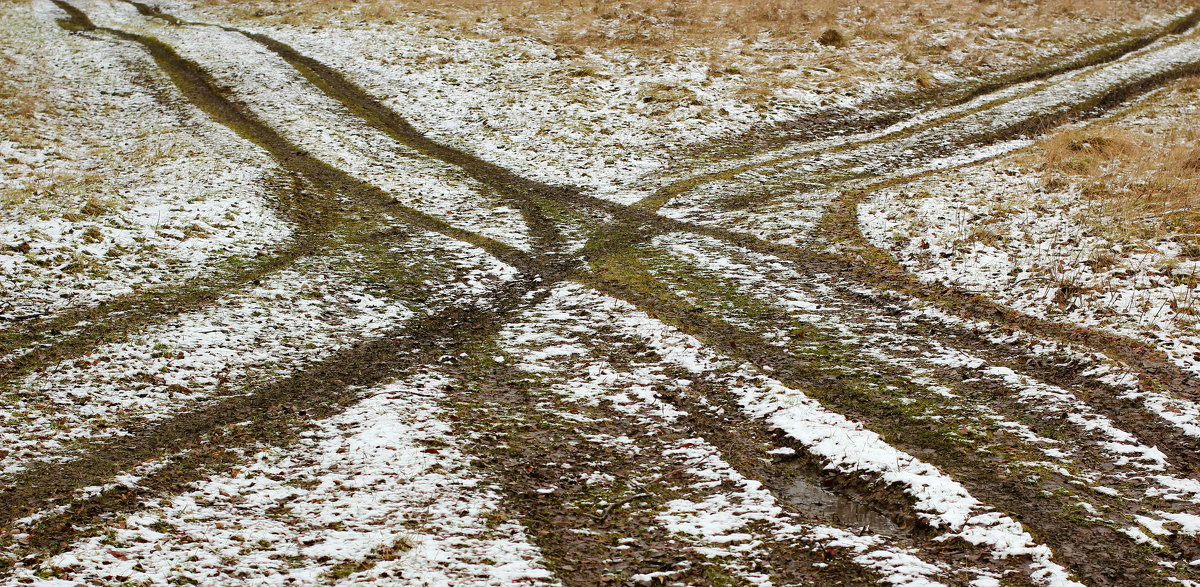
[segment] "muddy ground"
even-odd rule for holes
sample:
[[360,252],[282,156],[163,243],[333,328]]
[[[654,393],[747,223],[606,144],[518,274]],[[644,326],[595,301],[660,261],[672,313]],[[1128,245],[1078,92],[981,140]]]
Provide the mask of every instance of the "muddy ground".
[[956,584],[1147,585],[1200,582],[1200,441],[1193,417],[1200,376],[1150,341],[1021,313],[976,293],[918,279],[860,233],[858,207],[876,191],[995,159],[1055,127],[1116,112],[1172,81],[1200,72],[1197,14],[1181,14],[1162,26],[998,78],[874,99],[856,113],[838,107],[677,150],[677,166],[658,172],[631,196],[529,176],[421,129],[361,79],[261,27],[175,3],[40,0],[28,8],[32,25],[51,42],[108,55],[185,128],[235,141],[262,169],[259,196],[289,229],[254,252],[226,256],[191,279],[160,281],[82,304],[28,305],[0,333],[5,445],[0,451],[0,581],[15,584],[300,584],[380,582],[403,584]]

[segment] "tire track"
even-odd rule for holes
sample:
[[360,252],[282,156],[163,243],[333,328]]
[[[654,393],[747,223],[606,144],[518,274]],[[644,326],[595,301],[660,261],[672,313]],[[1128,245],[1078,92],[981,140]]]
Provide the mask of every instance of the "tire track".
[[[813,231],[850,250],[828,259],[833,266],[842,265],[837,272],[851,276],[857,281],[934,303],[956,315],[987,320],[1000,325],[1022,330],[1048,339],[1090,347],[1138,370],[1148,385],[1158,384],[1178,391],[1192,398],[1200,397],[1200,379],[1176,366],[1161,352],[1144,343],[1121,336],[1035,318],[1015,312],[980,297],[952,288],[922,284],[903,270],[890,256],[866,242],[857,228],[856,207],[872,190],[909,180],[930,172],[920,172],[914,175],[882,180],[864,188],[852,188],[834,200]],[[1058,112],[1040,113],[995,131],[982,138],[982,142],[1000,140],[1025,133],[1035,134],[1066,121],[1092,117],[1112,109],[1162,83],[1200,71],[1193,63],[1128,83],[1118,85]],[[795,260],[799,257],[811,257],[813,253],[805,248],[746,240],[748,248]],[[811,191],[811,178],[802,176],[794,183],[767,189],[763,197],[785,193],[792,189]],[[862,172],[824,178],[834,184],[868,176]],[[909,160],[929,159],[928,153],[946,153],[944,148],[906,154]],[[663,194],[650,196],[642,206],[653,209]],[[1189,20],[1178,30],[1182,32],[1196,23]]]
[[235,267],[206,277],[200,285],[166,286],[115,298],[93,306],[57,315],[24,329],[11,329],[0,332],[0,356],[9,357],[0,364],[0,386],[10,385],[23,376],[43,367],[84,353],[105,343],[123,338],[136,331],[174,316],[192,311],[210,304],[229,291],[251,284],[291,265],[301,258],[316,254],[332,246],[330,233],[344,222],[338,211],[321,199],[314,197],[297,182],[276,189],[279,213],[298,228],[288,242],[263,259],[249,260],[247,268]]
[[367,92],[337,71],[316,60],[301,54],[291,47],[268,36],[232,27],[183,20],[166,13],[156,7],[133,0],[120,0],[135,8],[140,14],[179,26],[209,26],[241,35],[258,43],[280,57],[323,93],[343,105],[353,114],[371,126],[400,143],[426,156],[460,168],[471,178],[493,188],[505,196],[505,200],[517,208],[540,243],[535,252],[541,254],[557,252],[562,245],[562,235],[556,226],[547,219],[536,200],[544,194],[561,189],[518,176],[510,171],[430,139],[393,111],[372,98]]
[[950,108],[963,105],[977,98],[1015,86],[1043,80],[1086,67],[1107,63],[1144,48],[1167,36],[1184,33],[1200,23],[1200,10],[1194,10],[1162,27],[1143,33],[1130,36],[1079,53],[1064,60],[1060,58],[984,81],[937,88],[884,98],[853,108],[835,108],[796,120],[749,130],[735,137],[687,148],[688,153],[704,152],[706,158],[720,160],[741,158],[751,154],[759,154],[799,142],[800,144],[840,136],[849,136],[883,130],[931,108]]
[[[506,191],[565,205],[584,206],[616,217],[626,223],[637,223],[646,236],[675,230],[698,233],[798,262],[813,256],[813,252],[795,247],[780,246],[725,230],[667,219],[582,194],[571,188],[550,186],[522,178],[505,169],[424,137],[405,120],[369,96],[366,92],[326,66],[269,37],[228,27],[220,27],[249,36],[283,57],[326,92],[370,123],[416,149],[444,162],[457,166],[480,181]],[[1176,76],[1188,74],[1188,69],[1114,88],[1085,105],[1078,105],[1066,112],[1038,115],[1007,129],[993,141],[1019,133],[1022,128],[1047,128],[1072,116],[1094,116]],[[1059,67],[1054,73],[1110,61],[1149,45],[1153,40],[1190,29],[1200,17],[1198,10],[1152,36],[1131,41],[1121,51],[1081,60],[1076,65]],[[838,201],[836,210],[830,212],[822,222],[843,238],[854,239],[846,233],[857,232],[853,219],[845,213],[858,202]],[[140,12],[176,24],[185,22],[140,2],[131,2]],[[1062,333],[1070,327],[1049,324],[1043,329],[1020,328],[1062,340]],[[1160,377],[1172,382],[1186,381],[1186,376],[1159,368]],[[850,271],[861,278],[871,267],[851,266]],[[973,311],[978,316],[996,315],[995,309],[986,307]],[[886,280],[874,279],[875,285],[892,286]],[[855,194],[859,199],[877,185]],[[840,258],[826,258],[822,261],[845,262]],[[1031,79],[1041,79],[1052,75],[1047,73]],[[1001,83],[991,82],[989,88]],[[933,297],[927,293],[922,298]]]
[[[995,366],[1007,368],[1068,390],[1109,418],[1148,443],[1158,446],[1182,473],[1189,474],[1200,469],[1200,440],[1148,409],[1144,403],[1126,397],[1127,393],[1085,374],[1096,365],[1089,361],[1074,360],[1065,365],[1037,353],[1026,344],[990,340],[986,334],[967,325],[958,325],[927,316],[902,318],[902,301],[890,300],[879,292],[862,291],[852,282],[844,282],[845,276],[832,273],[819,284],[824,289],[818,293],[810,279],[799,273],[772,269],[764,279],[775,280],[772,288],[746,294],[769,304],[771,295],[783,300],[791,292],[804,292],[805,297],[820,301],[821,305],[837,309],[839,321],[863,332],[877,332],[881,335],[897,334],[911,337],[915,340],[927,340],[979,356]],[[725,271],[730,273],[729,263],[750,267],[772,267],[780,264],[780,258],[768,255],[755,255],[750,249],[732,250],[728,247],[719,250],[720,240],[698,245],[702,252],[727,264]],[[714,287],[698,299],[730,298]],[[765,330],[773,320],[766,319],[759,322]],[[777,319],[781,325],[787,322],[787,316]],[[642,252],[642,260],[651,258],[650,254]],[[687,267],[699,266],[694,259]]]
[[[104,342],[114,340],[170,316],[208,305],[230,290],[261,279],[303,258],[339,244],[331,235],[336,226],[346,226],[345,207],[336,204],[338,194],[355,195],[358,206],[400,215],[412,224],[481,247],[511,265],[525,268],[530,257],[511,247],[468,232],[389,200],[383,192],[324,164],[295,147],[239,106],[223,98],[214,81],[193,64],[179,58],[168,47],[148,38],[105,29],[113,37],[142,44],[158,64],[171,75],[172,81],[185,97],[212,118],[272,154],[284,169],[309,181],[326,198],[320,199],[297,187],[281,190],[288,198],[282,208],[286,217],[299,227],[292,244],[269,259],[254,262],[252,268],[210,277],[203,286],[166,288],[117,299],[86,309],[57,316],[28,329],[0,332],[0,354],[11,357],[0,365],[0,385],[7,385],[42,366],[87,352]],[[60,23],[68,30],[79,32],[100,30],[82,12],[67,3],[55,2],[69,17]],[[557,242],[557,235],[543,231],[543,241]],[[20,349],[32,347],[30,351],[19,355]],[[360,238],[374,238],[370,233]]]
[[[1095,584],[1142,584],[1158,573],[1157,559],[1139,552],[1129,536],[1103,525],[1061,518],[1059,505],[1047,499],[1040,488],[1012,478],[989,463],[979,461],[972,453],[915,423],[892,406],[876,402],[855,378],[848,378],[824,365],[794,358],[781,348],[762,342],[761,334],[694,310],[698,308],[656,285],[653,276],[645,271],[642,279],[632,279],[627,275],[601,276],[585,283],[601,292],[643,309],[651,315],[702,341],[705,345],[722,354],[764,368],[789,387],[811,391],[811,395],[836,412],[861,422],[884,437],[888,443],[910,454],[918,454],[966,486],[972,494],[1001,510],[1018,516],[1037,540],[1050,546],[1067,567]],[[621,268],[622,274],[637,271],[626,263]],[[1055,483],[1068,486],[1066,479],[1057,479]],[[852,475],[842,483],[854,483]]]
[[[707,230],[688,223],[662,222],[658,216],[632,213],[624,207],[601,199],[586,196],[571,188],[551,186],[522,178],[505,169],[481,160],[465,152],[443,145],[424,136],[401,117],[369,96],[366,92],[337,72],[313,59],[302,55],[290,47],[263,35],[219,25],[224,30],[239,33],[261,44],[284,59],[318,88],[342,104],[369,124],[416,150],[462,169],[472,177],[505,193],[521,212],[546,248],[562,239],[550,226],[535,199],[547,200],[564,205],[585,207],[616,216],[623,221],[659,225],[659,231],[701,231],[706,235],[740,242],[744,237],[719,230]],[[1158,32],[1122,43],[1117,51],[1100,51],[1051,70],[1018,75],[1007,82],[996,80],[970,92],[962,101],[1008,85],[1048,77],[1052,74],[1110,61],[1142,47],[1163,36],[1185,31],[1195,24],[1200,15],[1198,10]],[[187,22],[165,13],[156,7],[134,1],[122,0],[134,6],[140,13],[175,25],[219,26]],[[654,208],[648,202],[662,195],[658,194],[637,207]]]
[[[10,522],[71,495],[76,490],[110,478],[118,472],[132,469],[136,464],[168,455],[189,439],[203,438],[205,431],[220,431],[266,406],[283,403],[284,390],[294,388],[298,382],[292,379],[241,399],[222,402],[212,407],[181,416],[161,425],[131,431],[130,438],[96,446],[82,458],[66,467],[51,465],[31,470],[17,477],[2,501],[19,505],[3,512],[5,522]],[[89,526],[101,517],[135,506],[144,495],[138,492],[117,491],[97,499],[86,500],[38,524],[29,551],[52,552],[59,550],[80,534],[75,528]],[[392,348],[388,353],[374,350],[377,345],[367,343],[318,366],[314,376],[310,370],[301,376],[308,382],[315,377],[325,384],[333,376],[332,385],[346,393],[346,387],[362,383],[361,366],[365,355],[388,354],[404,350]],[[185,460],[187,470],[202,471],[202,464],[227,463],[236,452],[231,447],[283,435],[300,421],[283,426],[285,433],[269,422],[252,427],[258,431],[237,442],[226,436],[221,439],[220,449]],[[287,394],[290,408],[319,416],[321,406],[339,401],[331,389],[295,397],[294,391]],[[180,482],[195,476],[181,475],[176,467],[171,467],[167,477],[160,479],[158,490],[181,487]],[[474,314],[452,325],[443,317],[433,322],[452,331],[460,325],[488,323],[483,317]],[[165,47],[152,43],[162,62],[177,64]],[[416,338],[421,339],[438,327],[421,328],[418,324]],[[235,112],[227,118],[256,130]],[[359,378],[350,378],[344,369],[356,369]],[[423,356],[415,364],[427,363],[431,356]],[[280,141],[269,135],[262,142]]]
[[[620,216],[624,219],[637,221],[637,225],[631,228],[626,226],[621,230],[613,231],[621,233],[620,238],[613,238],[604,243],[596,244],[589,248],[593,251],[601,253],[619,251],[624,246],[628,246],[639,239],[644,239],[675,226],[692,228],[685,223],[648,218],[644,215],[623,211]],[[542,193],[537,197],[561,198],[565,195],[575,198],[570,194],[548,194]],[[616,204],[606,204],[605,207],[612,208]],[[448,236],[455,236],[442,232]],[[709,232],[707,229],[702,232]],[[742,237],[737,237],[739,241]]]
[[[666,371],[664,381],[689,381],[687,385],[655,384],[653,398],[680,411],[675,416],[687,428],[719,449],[722,458],[743,475],[761,482],[780,504],[793,508],[798,515],[823,521],[834,521],[847,528],[865,527],[891,535],[904,548],[917,550],[924,560],[938,562],[950,569],[965,570],[981,565],[974,551],[948,548],[937,537],[940,533],[919,518],[912,505],[912,499],[895,486],[887,486],[856,475],[832,472],[821,459],[813,458],[802,444],[773,429],[765,422],[747,415],[730,389],[732,379],[719,373],[711,374],[673,367]],[[546,312],[559,316],[554,325],[572,333],[586,332],[586,339],[601,362],[601,374],[615,368],[620,373],[626,366],[671,364],[662,354],[644,341],[625,332],[609,332],[610,325],[621,321],[613,316],[576,314],[576,310],[555,306]],[[1018,571],[1019,563],[992,561],[991,572]],[[580,370],[569,362],[556,370],[570,372]],[[649,428],[653,426],[637,420],[630,428]],[[832,494],[813,486],[814,481],[820,481]],[[593,391],[575,391],[594,399]],[[886,512],[888,518],[881,518],[878,511]],[[770,460],[762,458],[766,454],[774,455]],[[619,379],[614,385],[624,387]],[[575,342],[557,341],[569,345]]]
[[[442,145],[423,136],[406,121],[373,99],[364,91],[333,70],[281,43],[263,35],[222,27],[248,36],[282,56],[308,77],[318,77],[319,87],[357,113],[367,113],[364,120],[387,129],[400,140],[433,157],[463,169],[480,181],[523,196],[549,200],[565,205],[584,206],[615,216],[624,223],[638,223],[645,236],[670,231],[684,231],[704,234],[798,262],[798,257],[812,255],[812,251],[772,246],[765,242],[718,229],[707,229],[692,223],[664,220],[653,214],[642,214],[611,202],[587,196],[571,188],[549,186],[521,178],[509,171],[459,150]],[[1052,324],[1022,316],[1016,325],[1005,319],[1006,324],[1049,338],[1083,343],[1094,348],[1113,351],[1126,347],[1134,352],[1122,352],[1112,357],[1121,362],[1141,367],[1143,373],[1176,389],[1200,389],[1200,382],[1178,369],[1173,369],[1165,356],[1139,343],[1092,333],[1071,332],[1078,328]],[[1084,104],[1078,104],[1064,112],[1041,114],[995,132],[993,136],[971,139],[979,142],[998,141],[1030,131],[1052,127],[1074,117],[1098,115],[1174,77],[1187,74],[1189,70],[1177,71],[1165,75],[1114,88]],[[1200,11],[1195,11],[1155,34],[1129,41],[1116,51],[1104,51],[1048,71],[1020,75],[1007,84],[997,81],[985,84],[984,89],[993,90],[1009,85],[1042,79],[1089,66],[1111,62],[1167,36],[1188,31],[1200,20]],[[896,290],[895,283],[880,279],[870,264],[850,269],[856,277],[875,275],[872,285]],[[997,314],[995,304],[969,309],[972,316],[1014,318],[1009,312]],[[132,2],[142,12],[176,23],[184,22],[142,3]],[[922,299],[936,298],[940,293],[909,289],[906,293],[919,293]],[[971,92],[962,101],[985,94],[983,88]],[[847,234],[847,226],[838,226],[837,235]],[[639,203],[635,208],[654,209],[649,203]],[[839,210],[852,204],[838,202]],[[823,259],[844,263],[844,258]],[[935,128],[933,121],[921,128]],[[930,153],[922,153],[920,157],[931,158]],[[1029,328],[1036,323],[1043,328]],[[1148,356],[1150,361],[1136,355]]]
[[[327,192],[358,196],[369,209],[382,210],[389,214],[398,213],[414,225],[479,247],[498,259],[523,271],[520,281],[528,286],[519,295],[524,295],[535,289],[535,283],[544,278],[553,282],[552,276],[568,270],[571,265],[562,263],[553,264],[537,260],[516,249],[453,227],[441,221],[389,201],[381,191],[349,177],[297,149],[266,125],[220,94],[211,80],[195,65],[178,57],[171,49],[152,39],[120,31],[95,27],[83,12],[60,0],[56,4],[70,16],[62,22],[63,27],[80,32],[99,31],[122,39],[135,41],[147,48],[184,94],[217,121],[231,128],[248,140],[266,149],[280,161],[281,165],[308,177]],[[88,483],[84,478],[64,473],[62,481],[54,479],[53,465],[47,470],[30,474],[21,485],[46,494],[62,494],[61,488],[35,489],[34,477],[53,483],[63,481],[81,488]],[[153,439],[172,437],[166,429],[152,428],[153,432],[146,432],[142,439],[150,438],[154,447],[112,449],[120,453],[144,455],[168,449],[172,441],[164,445]],[[197,433],[197,426],[212,428],[213,416],[190,416],[210,424],[177,424],[179,429]],[[471,310],[459,308],[445,311],[441,318],[433,321],[457,325],[452,320]],[[100,466],[101,461],[80,464],[85,469],[99,466],[103,476],[122,469]],[[520,297],[515,292],[507,291],[499,293],[497,303],[512,303],[511,298]],[[368,343],[367,350],[351,350],[350,355],[358,356],[372,348]],[[417,329],[434,330],[433,326],[417,325]],[[233,413],[242,413],[244,409],[230,407]],[[490,320],[480,316],[479,323],[486,323]],[[268,395],[281,393],[267,390]],[[122,461],[114,457],[113,463]]]

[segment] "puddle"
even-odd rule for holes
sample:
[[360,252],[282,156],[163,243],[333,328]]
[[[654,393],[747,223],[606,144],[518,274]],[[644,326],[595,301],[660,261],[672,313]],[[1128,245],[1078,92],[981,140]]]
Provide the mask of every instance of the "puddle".
[[778,492],[779,498],[794,507],[831,523],[850,529],[864,528],[875,534],[896,535],[903,531],[887,517],[866,506],[836,495],[817,485],[803,479],[798,479]]

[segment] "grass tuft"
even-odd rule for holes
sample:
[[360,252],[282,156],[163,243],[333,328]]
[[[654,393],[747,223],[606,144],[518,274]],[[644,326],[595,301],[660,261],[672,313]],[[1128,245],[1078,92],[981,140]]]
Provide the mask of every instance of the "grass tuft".
[[1200,152],[1200,118],[1190,109],[1200,82],[1199,77],[1183,80],[1166,89],[1157,99],[1147,101],[1120,115],[1079,127],[1064,128],[1048,137],[1028,162],[1041,167],[1043,186],[1052,191],[1075,190],[1086,199],[1100,205],[1104,213],[1098,216],[1105,232],[1137,241],[1146,239],[1174,241],[1180,245],[1184,257],[1200,259],[1200,252],[1193,244],[1200,233]]

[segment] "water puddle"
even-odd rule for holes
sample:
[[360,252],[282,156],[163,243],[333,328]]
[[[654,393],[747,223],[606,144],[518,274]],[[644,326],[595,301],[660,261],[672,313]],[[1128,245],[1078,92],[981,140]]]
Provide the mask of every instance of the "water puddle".
[[798,509],[847,529],[864,529],[874,534],[897,535],[903,531],[889,518],[864,505],[834,494],[816,484],[801,478],[793,480],[790,484],[779,491],[778,496],[781,500]]

